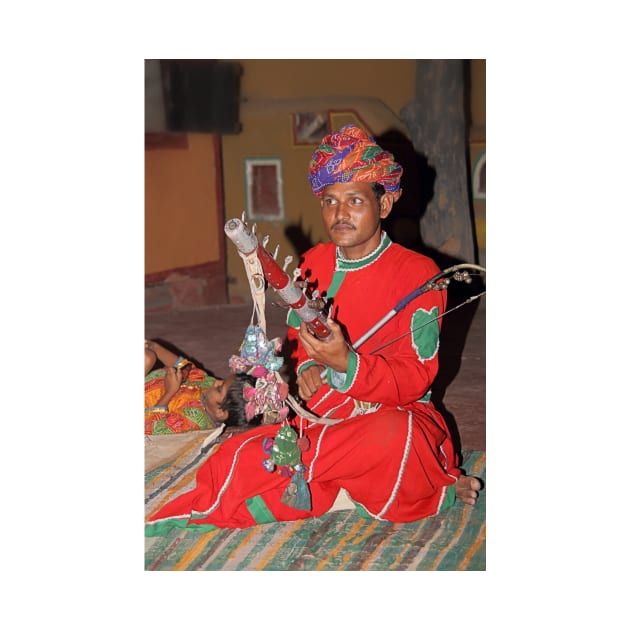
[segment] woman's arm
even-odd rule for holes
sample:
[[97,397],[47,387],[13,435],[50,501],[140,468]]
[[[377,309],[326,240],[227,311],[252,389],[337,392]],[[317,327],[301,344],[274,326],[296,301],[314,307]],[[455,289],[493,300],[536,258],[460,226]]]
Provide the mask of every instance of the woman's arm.
[[175,364],[181,357],[165,348],[155,341],[149,340],[145,340],[145,348],[154,352],[158,359],[163,363],[165,367],[173,367]]

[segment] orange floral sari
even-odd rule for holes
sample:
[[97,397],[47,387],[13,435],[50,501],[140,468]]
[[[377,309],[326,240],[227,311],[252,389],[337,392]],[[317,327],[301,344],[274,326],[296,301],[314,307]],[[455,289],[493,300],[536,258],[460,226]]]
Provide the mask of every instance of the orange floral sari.
[[217,380],[199,368],[193,367],[186,379],[168,404],[168,410],[158,409],[152,409],[158,402],[164,393],[164,369],[154,370],[145,376],[145,434],[150,435],[179,433],[198,430],[204,430],[216,428],[220,423],[214,420],[205,409],[202,399],[202,394]]

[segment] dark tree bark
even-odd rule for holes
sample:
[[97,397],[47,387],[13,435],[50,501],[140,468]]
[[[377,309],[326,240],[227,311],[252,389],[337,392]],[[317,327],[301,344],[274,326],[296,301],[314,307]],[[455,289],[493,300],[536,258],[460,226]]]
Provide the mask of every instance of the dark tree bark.
[[474,233],[470,202],[467,157],[464,60],[416,60],[416,100],[401,110],[401,116],[408,129],[416,151],[426,157],[428,166],[436,172],[433,193],[420,220],[420,232],[424,246],[434,249],[448,257],[471,263],[476,262]]

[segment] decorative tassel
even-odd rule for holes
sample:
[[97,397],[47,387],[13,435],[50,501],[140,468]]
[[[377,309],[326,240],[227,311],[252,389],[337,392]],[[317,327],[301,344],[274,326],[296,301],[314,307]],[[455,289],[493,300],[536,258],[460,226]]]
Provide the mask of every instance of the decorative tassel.
[[281,500],[287,506],[300,510],[305,510],[310,511],[312,506],[310,491],[306,482],[302,468],[296,470],[289,484],[282,495]]
[[297,486],[293,479],[292,479],[283,493],[281,498],[281,502],[290,507],[295,507],[297,500]]
[[311,496],[309,488],[304,476],[304,472],[306,468],[302,463],[296,467],[296,471],[293,476],[292,481],[296,486],[296,495],[295,508],[302,510],[311,510],[312,506]]

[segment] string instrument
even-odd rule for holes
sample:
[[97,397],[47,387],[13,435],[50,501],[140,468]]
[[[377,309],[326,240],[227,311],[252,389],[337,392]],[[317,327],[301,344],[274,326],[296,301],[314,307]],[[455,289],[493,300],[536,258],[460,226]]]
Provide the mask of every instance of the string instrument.
[[288,274],[266,250],[258,241],[256,236],[245,223],[236,217],[227,221],[224,228],[226,234],[242,254],[248,256],[255,251],[260,262],[265,279],[287,306],[294,310],[300,319],[305,322],[309,330],[320,340],[327,340],[332,333],[321,310],[314,308],[302,289],[297,286]]

